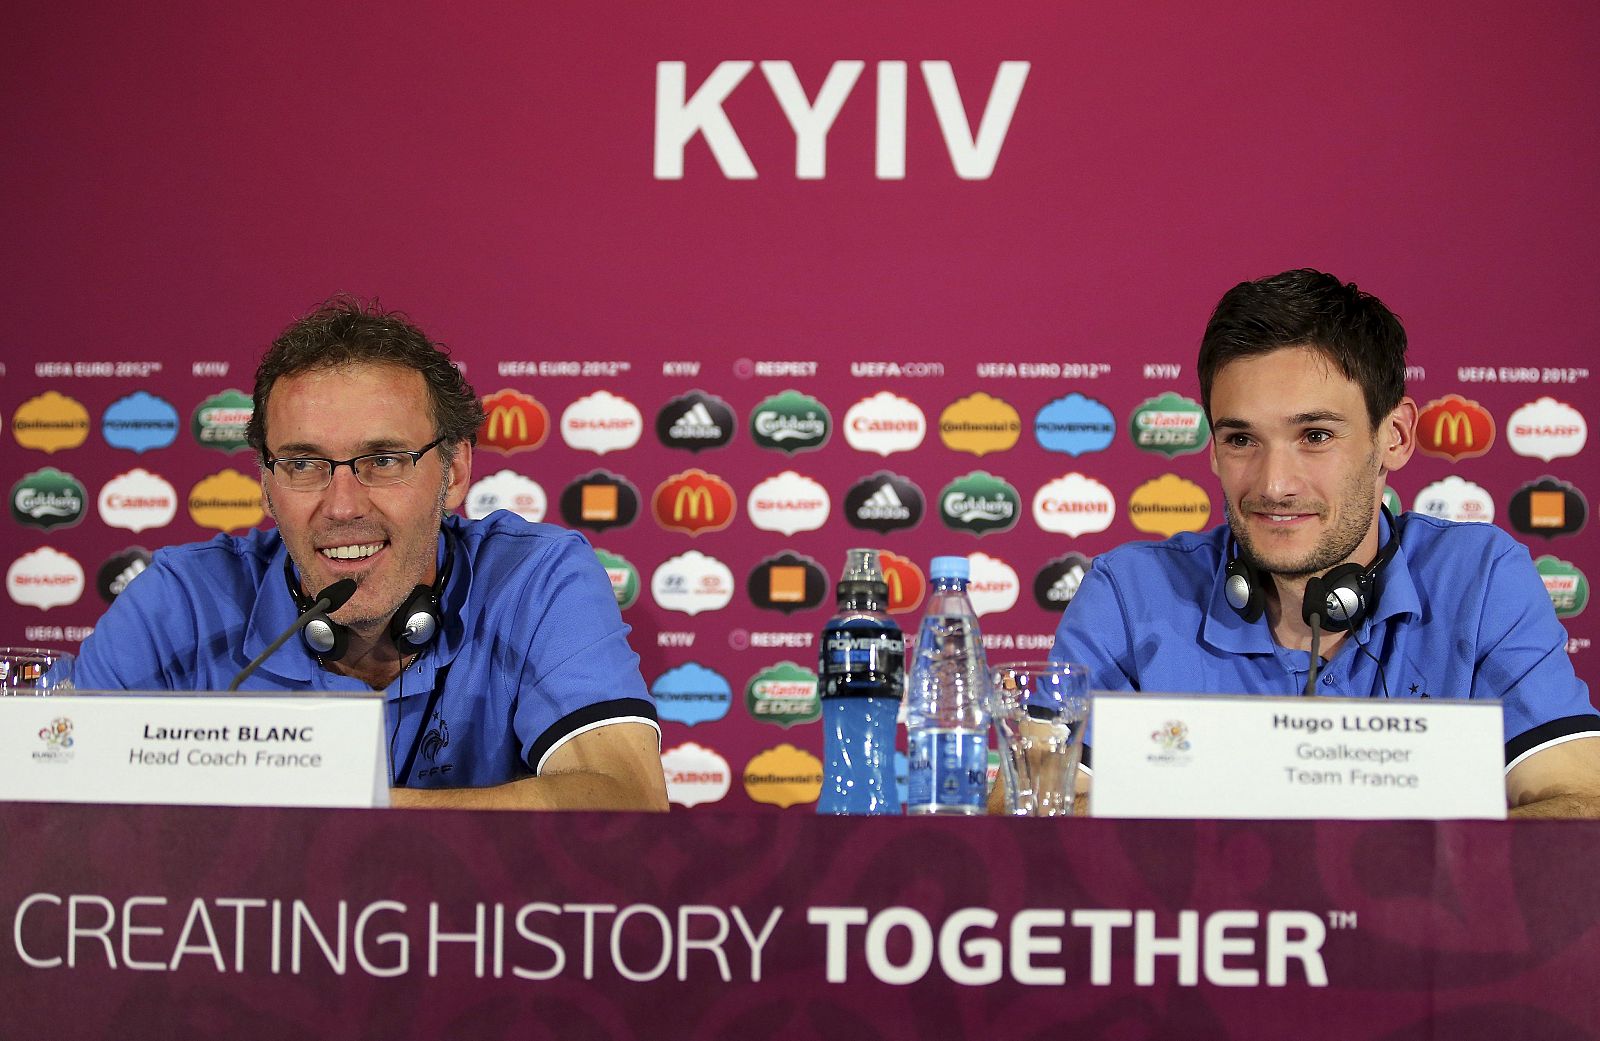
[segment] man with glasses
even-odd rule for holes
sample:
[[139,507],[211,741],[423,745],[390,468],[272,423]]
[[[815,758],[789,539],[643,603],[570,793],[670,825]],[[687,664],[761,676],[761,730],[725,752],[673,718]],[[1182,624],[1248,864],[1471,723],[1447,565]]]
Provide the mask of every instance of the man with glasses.
[[163,549],[117,599],[83,646],[76,679],[83,689],[219,690],[334,582],[354,580],[355,591],[321,629],[280,647],[243,685],[245,689],[384,690],[396,804],[496,808],[666,808],[658,723],[604,570],[581,535],[500,512],[472,523],[455,514],[468,490],[473,445],[483,414],[479,400],[447,355],[402,315],[339,297],[289,327],[269,348],[257,371],[248,439],[260,459],[263,500],[277,528]]

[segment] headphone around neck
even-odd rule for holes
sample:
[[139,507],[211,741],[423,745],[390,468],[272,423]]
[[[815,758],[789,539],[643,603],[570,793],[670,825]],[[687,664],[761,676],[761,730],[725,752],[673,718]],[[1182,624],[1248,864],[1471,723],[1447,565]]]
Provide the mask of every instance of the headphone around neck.
[[[1301,613],[1304,620],[1329,632],[1343,632],[1354,628],[1371,612],[1377,601],[1379,575],[1399,547],[1401,530],[1398,522],[1385,504],[1380,509],[1389,526],[1390,535],[1368,567],[1346,562],[1307,582]],[[1256,622],[1265,610],[1265,580],[1256,567],[1240,554],[1237,541],[1230,536],[1229,560],[1226,569],[1225,596],[1230,606],[1247,622]]]
[[[403,654],[419,650],[431,642],[442,626],[441,598],[451,573],[454,554],[453,537],[448,528],[441,528],[445,541],[444,560],[432,585],[416,585],[389,620],[388,633]],[[308,650],[323,660],[338,661],[347,653],[350,640],[349,629],[322,614],[314,615],[302,628],[301,637]],[[286,556],[284,566],[285,581],[300,613],[310,609],[315,602],[303,593],[295,576],[291,560]]]

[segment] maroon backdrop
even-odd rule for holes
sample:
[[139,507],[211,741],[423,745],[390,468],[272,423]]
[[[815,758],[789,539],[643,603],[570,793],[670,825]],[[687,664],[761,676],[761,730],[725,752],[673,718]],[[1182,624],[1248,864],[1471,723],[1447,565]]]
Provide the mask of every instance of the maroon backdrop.
[[[259,350],[290,320],[337,290],[382,298],[452,346],[481,394],[514,389],[542,403],[552,430],[536,450],[478,453],[475,477],[508,470],[537,482],[557,522],[562,491],[598,469],[626,479],[640,494],[639,519],[590,536],[637,567],[643,590],[626,612],[649,684],[690,663],[717,674],[732,694],[725,714],[689,725],[718,702],[686,698],[668,705],[665,746],[703,799],[719,771],[732,789],[716,806],[749,808],[805,795],[740,781],[754,757],[790,744],[753,772],[803,777],[822,742],[818,725],[775,726],[746,706],[746,686],[784,660],[814,669],[815,646],[782,647],[822,626],[827,605],[783,613],[750,602],[750,572],[786,550],[815,560],[832,582],[849,545],[881,545],[923,567],[936,552],[985,553],[1016,573],[1012,608],[1004,568],[984,560],[992,658],[1038,656],[1060,612],[1034,599],[1035,577],[1055,560],[1143,537],[1129,505],[1196,493],[1145,485],[1169,473],[1207,490],[1212,524],[1221,516],[1204,453],[1170,456],[1135,446],[1129,424],[1143,404],[1168,392],[1195,398],[1192,354],[1210,306],[1231,283],[1298,265],[1322,266],[1379,294],[1404,318],[1413,341],[1411,391],[1421,405],[1459,394],[1489,417],[1467,455],[1418,457],[1391,482],[1405,507],[1472,481],[1501,524],[1515,530],[1516,494],[1545,479],[1566,516],[1517,532],[1570,589],[1600,558],[1575,529],[1593,454],[1536,456],[1511,444],[1512,413],[1545,396],[1585,417],[1594,412],[1592,287],[1600,273],[1595,187],[1593,40],[1600,12],[1585,4],[1404,10],[1367,2],[1301,9],[1254,2],[1184,13],[1054,3],[873,5],[814,3],[777,11],[727,3],[456,8],[415,2],[365,10],[312,3],[230,8],[191,2],[147,10],[30,5],[11,16],[0,66],[10,117],[0,129],[7,325],[0,381],[8,597],[0,598],[0,642],[75,646],[104,607],[96,577],[115,555],[213,535],[187,508],[200,481],[229,467],[253,477],[249,456],[201,446],[190,426],[201,403],[227,389],[247,390]],[[820,177],[796,176],[797,137],[775,92],[788,62],[807,99],[864,62],[827,135]],[[694,535],[660,526],[650,509],[656,488],[691,467],[721,478],[737,506],[728,526]],[[733,579],[731,604],[691,616],[661,607],[649,589],[655,569],[692,549],[723,562]],[[939,520],[940,490],[979,469],[1015,487],[1021,515],[1009,530],[976,536]],[[842,429],[851,406],[883,391],[920,407],[928,432],[918,448],[885,456],[853,447]],[[759,483],[788,469],[826,488],[832,509],[821,528],[787,534],[754,526],[748,498]],[[908,478],[927,500],[921,524],[888,534],[854,528],[842,515],[848,490],[880,469]],[[753,441],[751,411],[788,389],[819,400],[834,426],[825,446],[790,456]],[[1101,482],[1116,509],[1108,528],[1076,535],[1040,527],[1031,504],[1043,486],[1073,472]],[[638,444],[601,454],[567,444],[559,420],[573,402],[601,391],[630,401],[642,418]],[[1115,420],[1110,447],[1074,456],[1041,444],[1033,424],[1043,406],[1077,392],[1102,404]],[[1009,404],[1022,428],[1015,446],[977,456],[940,438],[943,410],[978,391]],[[108,524],[96,506],[105,487],[137,466],[171,483],[177,518],[138,532]],[[657,439],[657,414],[695,389],[722,400],[735,417],[729,444],[692,453]],[[107,443],[106,410],[140,390],[164,400],[178,416],[174,443],[139,453]],[[721,142],[736,137],[757,176],[745,178],[697,132],[682,149],[682,177],[658,178],[657,131],[696,121]],[[732,62],[756,62],[721,104],[673,117],[673,62],[692,96]],[[945,138],[985,126],[993,165],[985,176],[958,177]],[[968,126],[942,129],[925,62],[948,62]],[[71,411],[51,391],[80,403],[88,430],[79,447],[28,448]],[[1593,611],[1568,619],[1578,673],[1595,685]],[[904,177],[879,177],[894,152],[894,63],[904,63]],[[65,472],[81,491],[82,520],[17,509],[78,494],[44,468]],[[1028,63],[1004,136],[995,120],[1007,90],[1001,63]],[[69,564],[41,546],[75,560],[86,576],[76,601],[39,607],[40,590],[73,589]],[[673,672],[662,689],[716,694],[716,676]],[[595,416],[627,418],[609,398]]]

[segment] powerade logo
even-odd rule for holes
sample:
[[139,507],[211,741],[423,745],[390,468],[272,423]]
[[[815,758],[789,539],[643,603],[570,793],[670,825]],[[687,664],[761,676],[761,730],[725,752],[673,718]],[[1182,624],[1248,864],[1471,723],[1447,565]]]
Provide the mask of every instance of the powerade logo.
[[879,471],[855,483],[847,492],[844,501],[845,518],[852,526],[886,534],[893,531],[913,528],[922,521],[925,510],[923,494],[915,483],[903,476],[886,471]]
[[661,675],[651,687],[660,719],[692,725],[721,719],[727,715],[732,699],[732,687],[722,675],[698,663],[690,662],[671,669]]
[[70,527],[80,522],[85,512],[86,489],[73,475],[47,467],[24,476],[12,489],[10,498],[12,518],[20,524],[45,529]]
[[828,589],[828,575],[814,559],[791,552],[764,559],[750,574],[747,581],[747,592],[752,603],[757,607],[789,614],[796,611],[814,609],[825,601]]
[[1104,450],[1112,443],[1115,433],[1115,419],[1110,409],[1100,402],[1078,393],[1073,393],[1049,403],[1034,418],[1034,434],[1040,446],[1049,451],[1061,452],[1074,457]]
[[725,445],[731,440],[736,424],[735,414],[724,399],[696,390],[669,401],[660,411],[655,419],[655,429],[659,440],[664,446],[696,452]]
[[252,398],[237,389],[228,389],[201,402],[192,416],[191,427],[193,437],[202,446],[231,454],[248,449],[246,429],[253,411]]
[[179,417],[175,408],[167,401],[141,390],[118,400],[107,408],[102,421],[102,433],[107,444],[114,448],[130,450],[139,453],[169,446],[175,442],[179,429]]
[[815,398],[791,389],[761,401],[752,412],[750,426],[752,440],[761,448],[793,454],[822,447],[828,441],[832,427],[831,417],[825,406]]
[[947,527],[981,536],[988,533],[1008,530],[1016,525],[1020,512],[1020,497],[1015,488],[1002,479],[983,471],[974,471],[948,484],[940,493],[940,516]]

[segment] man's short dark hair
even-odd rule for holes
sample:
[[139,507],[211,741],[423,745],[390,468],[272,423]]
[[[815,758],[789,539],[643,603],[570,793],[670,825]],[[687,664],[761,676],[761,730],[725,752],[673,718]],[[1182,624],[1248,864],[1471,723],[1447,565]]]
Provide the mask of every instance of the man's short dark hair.
[[1298,269],[1236,285],[1223,296],[1209,320],[1201,344],[1197,366],[1204,408],[1209,419],[1212,384],[1217,374],[1227,363],[1286,347],[1307,346],[1322,352],[1343,375],[1361,387],[1373,429],[1404,397],[1406,334],[1398,318],[1376,297],[1329,274],[1311,269]]
[[357,364],[392,365],[416,371],[423,377],[431,402],[436,436],[443,441],[442,456],[448,460],[458,442],[474,443],[484,415],[479,398],[450,358],[447,347],[433,341],[400,312],[382,310],[376,300],[369,302],[340,294],[289,326],[269,347],[256,370],[252,414],[247,427],[247,441],[262,459],[267,458],[266,406],[270,392],[278,379],[311,371]]

